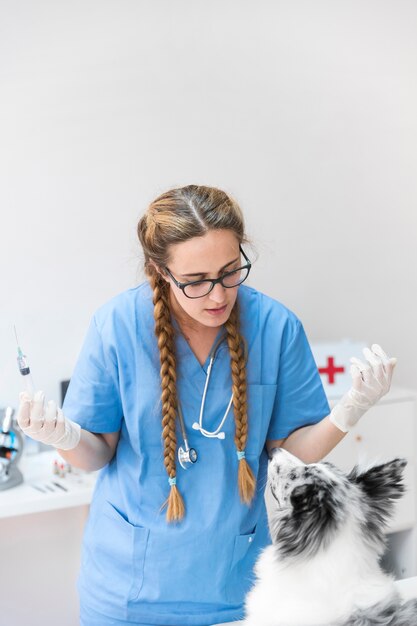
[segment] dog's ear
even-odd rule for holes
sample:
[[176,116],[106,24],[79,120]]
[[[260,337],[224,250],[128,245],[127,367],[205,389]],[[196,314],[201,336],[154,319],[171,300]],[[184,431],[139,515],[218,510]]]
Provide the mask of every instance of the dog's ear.
[[355,483],[364,491],[371,501],[382,506],[389,504],[392,500],[400,498],[405,490],[403,482],[403,470],[407,463],[405,459],[396,458],[392,461],[374,466],[362,471],[356,465],[347,477],[351,482]]
[[290,496],[290,501],[292,506],[295,513],[302,513],[307,511],[317,504],[317,490],[313,484],[303,484],[295,487],[292,492]]

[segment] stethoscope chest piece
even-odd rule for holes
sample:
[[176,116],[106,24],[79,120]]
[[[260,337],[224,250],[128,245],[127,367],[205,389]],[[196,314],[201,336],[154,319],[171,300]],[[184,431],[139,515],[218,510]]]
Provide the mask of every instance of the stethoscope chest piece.
[[188,464],[194,464],[197,460],[198,456],[196,450],[187,446],[185,450],[181,445],[178,450],[178,459],[180,464],[183,469],[188,469]]

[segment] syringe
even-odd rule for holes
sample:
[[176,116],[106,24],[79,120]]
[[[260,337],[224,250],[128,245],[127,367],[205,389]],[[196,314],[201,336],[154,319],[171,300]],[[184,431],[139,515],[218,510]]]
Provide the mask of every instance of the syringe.
[[19,345],[17,334],[15,326],[14,325],[14,330],[17,344],[17,348],[18,352],[17,361],[20,373],[24,377],[25,383],[26,391],[33,396],[34,392],[34,386],[30,368],[28,364],[27,357],[23,353]]

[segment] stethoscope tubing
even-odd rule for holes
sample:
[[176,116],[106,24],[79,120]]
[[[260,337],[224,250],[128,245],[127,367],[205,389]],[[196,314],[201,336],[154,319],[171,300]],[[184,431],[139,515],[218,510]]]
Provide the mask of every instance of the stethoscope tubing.
[[226,420],[233,401],[233,393],[232,393],[227,407],[223,417],[217,428],[213,431],[209,431],[203,427],[203,418],[206,400],[206,396],[212,368],[218,348],[225,337],[222,337],[216,344],[210,356],[209,364],[207,370],[206,379],[200,408],[199,421],[192,424],[193,429],[198,430],[207,438],[224,438],[224,433],[220,432]]
[[[222,335],[213,348],[209,356],[209,362],[207,370],[206,379],[200,408],[199,421],[192,424],[193,429],[198,430],[201,434],[207,438],[214,438],[225,439],[225,433],[221,431],[229,413],[233,402],[233,393],[232,393],[227,407],[219,426],[213,431],[209,431],[203,427],[203,422],[205,403],[211,372],[216,356],[219,347],[226,337]],[[195,449],[189,447],[183,414],[181,408],[179,401],[178,403],[178,413],[183,441],[184,441],[185,450],[181,445],[178,450],[178,456],[181,466],[187,470],[187,463],[194,464],[197,460],[198,456]],[[245,362],[247,359],[247,347],[245,342]]]

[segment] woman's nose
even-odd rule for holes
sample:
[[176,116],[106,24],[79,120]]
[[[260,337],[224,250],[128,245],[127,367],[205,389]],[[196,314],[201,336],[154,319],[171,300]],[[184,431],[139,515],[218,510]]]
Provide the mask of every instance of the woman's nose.
[[224,296],[225,288],[220,284],[222,283],[217,283],[213,288],[209,295],[210,298],[217,303],[223,303],[224,301]]

